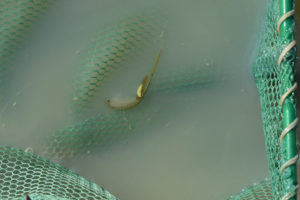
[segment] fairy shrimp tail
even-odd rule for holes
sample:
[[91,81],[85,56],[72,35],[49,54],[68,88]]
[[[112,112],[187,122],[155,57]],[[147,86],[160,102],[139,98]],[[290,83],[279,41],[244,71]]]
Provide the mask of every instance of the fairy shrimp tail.
[[139,86],[137,90],[137,97],[142,98],[143,96],[143,94],[145,90],[145,86],[147,82],[148,78],[148,76],[145,76],[142,82]]
[[148,83],[142,94],[142,97],[145,95],[149,87],[155,72],[156,72],[156,71],[158,64],[159,59],[161,54],[162,49],[160,49],[155,61],[155,63],[151,73],[150,76]]

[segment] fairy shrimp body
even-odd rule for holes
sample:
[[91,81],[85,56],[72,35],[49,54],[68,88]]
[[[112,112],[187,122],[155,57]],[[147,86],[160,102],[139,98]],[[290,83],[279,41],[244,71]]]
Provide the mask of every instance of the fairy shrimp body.
[[161,52],[161,50],[159,50],[152,72],[150,75],[149,81],[147,83],[148,77],[149,76],[145,76],[141,84],[138,86],[137,91],[136,97],[131,99],[125,100],[121,100],[117,101],[109,99],[106,100],[107,105],[113,109],[122,110],[130,109],[134,107],[140,103],[145,95],[150,85],[152,79],[156,70],[160,56]]

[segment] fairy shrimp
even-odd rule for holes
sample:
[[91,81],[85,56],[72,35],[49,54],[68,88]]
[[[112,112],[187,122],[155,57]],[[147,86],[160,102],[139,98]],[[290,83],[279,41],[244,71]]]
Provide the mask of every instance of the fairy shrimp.
[[161,49],[160,49],[155,61],[155,63],[152,71],[148,81],[148,76],[145,76],[143,80],[137,89],[136,96],[133,98],[125,100],[114,100],[108,99],[106,100],[106,104],[110,107],[117,110],[125,110],[130,109],[134,107],[140,103],[144,97],[149,87],[155,72],[157,67],[161,52]]

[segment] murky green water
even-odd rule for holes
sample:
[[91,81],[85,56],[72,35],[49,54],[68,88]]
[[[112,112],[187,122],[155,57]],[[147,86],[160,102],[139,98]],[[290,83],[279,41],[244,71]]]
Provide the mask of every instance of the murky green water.
[[[95,146],[90,148],[81,155],[59,161],[63,165],[102,186],[121,199],[125,200],[152,199],[224,199],[253,183],[268,177],[268,172],[257,90],[251,75],[251,66],[253,61],[265,5],[259,1],[234,0],[222,1],[144,1],[98,1],[94,0],[84,1],[75,0],[71,2],[65,0],[53,5],[34,28],[22,48],[17,53],[17,58],[11,66],[10,78],[5,90],[6,96],[0,107],[0,128],[2,144],[17,146],[23,148],[32,147],[37,155],[42,153],[41,146],[45,146],[45,138],[50,133],[96,115],[113,115],[124,111],[114,111],[105,104],[105,99],[109,97],[120,99],[134,97],[138,85],[146,74],[150,74],[158,49],[163,48],[157,70],[147,94],[141,103],[130,111],[126,111],[133,119],[133,130],[114,137],[115,141],[102,148]],[[112,73],[97,92],[85,116],[74,116],[71,109],[73,81],[87,48],[93,47],[93,34],[105,27],[153,5],[160,9],[163,17],[159,22],[161,26],[157,33],[164,32],[164,37],[156,43],[151,43],[142,51],[130,58]],[[198,75],[181,79],[180,74]],[[170,78],[173,82],[167,82],[168,87],[162,82]],[[187,84],[181,87],[175,85],[182,82]]]

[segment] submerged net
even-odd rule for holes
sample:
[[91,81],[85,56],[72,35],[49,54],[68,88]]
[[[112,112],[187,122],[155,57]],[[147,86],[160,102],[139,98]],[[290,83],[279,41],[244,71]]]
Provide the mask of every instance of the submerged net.
[[[117,142],[130,139],[130,136],[137,134],[137,130],[144,127],[150,123],[146,120],[151,116],[146,111],[136,113],[134,108],[127,111],[116,111],[111,113],[103,114],[87,118],[74,124],[52,132],[44,139],[42,144],[43,150],[42,149],[43,155],[50,159],[61,160],[65,158],[71,158],[78,155],[89,155],[94,149],[107,147]],[[225,82],[229,75],[225,75],[225,73],[216,73],[211,63],[206,62],[206,63],[196,68],[184,69],[177,71],[170,72],[167,74],[157,74],[153,81],[149,90],[148,95],[177,93],[181,93],[198,89],[203,87],[207,87]],[[143,106],[143,101],[140,106]]]
[[[103,199],[109,200],[118,199],[102,188],[67,169],[54,163],[30,153],[27,153],[22,150],[17,149],[0,145],[0,200],[9,200],[13,199],[18,200],[24,199],[24,195],[28,194],[32,200],[48,200],[85,199],[96,200]],[[4,101],[5,93],[5,89],[9,84],[9,79],[11,71],[10,67],[13,59],[17,51],[24,41],[33,24],[38,20],[41,15],[53,2],[52,0],[4,0],[0,2],[0,93],[0,104]]]
[[43,0],[39,1],[25,0],[2,0],[0,3],[0,61],[0,91],[2,95],[0,95],[0,104],[4,97],[4,89],[8,84],[9,78],[9,74],[12,70],[10,66],[12,58],[15,54],[19,48],[26,37],[26,34],[31,30],[32,26],[53,2],[53,0]]
[[272,185],[270,180],[266,180],[259,183],[249,187],[245,189],[240,193],[228,199],[229,200],[269,200],[274,199],[274,198],[272,194]]
[[136,59],[141,55],[138,53],[146,48],[149,52],[149,47],[152,48],[155,46],[159,49],[160,41],[164,38],[163,29],[164,21],[158,11],[151,11],[145,11],[141,14],[129,17],[122,21],[115,24],[112,24],[97,31],[90,44],[84,51],[79,69],[74,82],[73,90],[74,90],[72,99],[75,111],[80,113],[89,105],[98,89],[113,71],[128,59],[132,57]]
[[[147,11],[142,14],[127,18],[120,22],[109,26],[96,32],[91,44],[85,51],[80,53],[82,59],[73,86],[72,104],[76,111],[82,111],[92,100],[97,90],[115,69],[130,57],[144,59],[141,54],[151,55],[149,59],[154,59],[162,42],[164,35],[162,26],[164,22],[162,17],[157,13]],[[24,195],[28,194],[32,200],[47,199],[104,199],[111,200],[116,198],[107,191],[83,178],[67,169],[36,155],[17,149],[0,145],[0,168],[1,172],[0,187],[0,199],[24,199]],[[46,137],[43,152],[43,156],[56,160],[61,160],[65,158],[70,158],[79,154],[89,154],[92,148],[102,147],[117,139],[128,138],[136,127],[143,126],[148,116],[142,115],[138,116],[129,112],[117,111],[110,114],[102,114],[85,119],[65,128],[53,132]],[[31,29],[32,25],[52,2],[47,0],[17,0],[13,1],[0,1],[1,20],[0,24],[3,29],[0,33],[0,75],[1,87],[9,85],[8,80],[10,63],[18,48],[26,38],[26,33]],[[223,81],[225,76],[216,70],[211,63],[207,62],[188,70],[174,71],[156,75],[148,93],[163,92],[171,92],[184,91],[188,88],[197,88]]]
[[130,134],[132,134],[133,130],[138,122],[131,117],[133,116],[120,112],[122,113],[118,113],[107,115],[99,115],[82,121],[74,125],[55,131],[46,138],[44,145],[43,154],[48,158],[57,160],[61,160],[65,158],[71,158],[80,154],[90,154],[93,149],[97,147],[102,147],[106,146],[110,144],[115,140],[121,141],[123,137],[124,138],[128,138]]
[[[269,164],[271,179],[263,181],[246,189],[239,194],[230,198],[230,200],[251,200],[280,199],[287,193],[295,189],[295,182],[290,178],[294,173],[290,170],[280,173],[281,166],[287,160],[280,144],[280,134],[284,128],[282,110],[279,101],[284,89],[292,86],[293,78],[287,81],[283,79],[281,74],[291,77],[293,70],[295,49],[291,50],[284,60],[285,64],[280,73],[278,69],[277,60],[285,44],[279,37],[275,29],[280,16],[279,1],[269,0],[269,7],[257,58],[254,65],[253,72],[260,97],[267,155]],[[140,51],[148,45],[159,44],[161,39],[162,23],[155,13],[148,13],[129,18],[96,33],[91,45],[82,56],[82,61],[73,84],[71,102],[74,109],[81,112],[84,108],[90,104],[99,88],[113,71],[129,58],[133,56],[138,57]],[[116,199],[114,196],[97,185],[62,167],[35,155],[11,147],[0,146],[0,199],[22,199],[25,193],[33,199]],[[97,148],[108,144],[117,139],[119,140],[133,134],[136,128],[145,126],[147,116],[125,111],[116,111],[109,114],[101,114],[83,119],[69,126],[54,131],[46,136],[43,152],[47,158],[58,159],[70,158],[79,154],[89,154],[92,148]],[[9,61],[24,38],[26,33],[36,19],[53,1],[47,0],[6,0],[0,2],[0,25],[3,29],[0,33],[0,91],[7,81],[9,69]],[[156,93],[185,91],[209,85],[219,83],[229,76],[209,63],[180,71],[170,71],[166,74],[157,73],[154,78],[148,94]],[[294,93],[288,100],[295,106]]]

